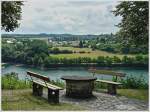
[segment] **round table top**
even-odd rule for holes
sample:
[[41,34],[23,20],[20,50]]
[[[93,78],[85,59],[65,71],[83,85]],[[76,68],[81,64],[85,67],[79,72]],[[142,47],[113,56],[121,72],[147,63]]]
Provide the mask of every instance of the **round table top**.
[[66,80],[79,81],[87,81],[96,80],[98,78],[91,76],[62,76],[61,79]]

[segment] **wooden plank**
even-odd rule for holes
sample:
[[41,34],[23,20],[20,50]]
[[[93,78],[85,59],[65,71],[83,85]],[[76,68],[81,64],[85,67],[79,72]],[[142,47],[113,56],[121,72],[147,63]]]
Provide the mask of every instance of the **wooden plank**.
[[[34,80],[33,82],[37,83],[45,87],[49,86],[47,87],[54,90],[63,90],[63,89],[57,86],[53,85],[49,83],[44,84],[46,83],[43,81],[38,80]],[[46,86],[46,84],[47,84],[47,85]]]
[[123,73],[121,73],[109,70],[99,70],[93,69],[89,69],[90,72],[102,75],[109,75],[114,76],[125,77],[125,74]]
[[64,90],[62,88],[55,85],[53,85],[49,83],[48,84],[47,82],[48,86],[56,88],[60,90]]
[[109,84],[121,85],[123,83],[116,82],[105,80],[96,80],[96,82],[108,83]]
[[42,75],[29,71],[27,71],[27,75],[31,75],[30,76],[38,78],[49,82],[50,81],[49,77]]

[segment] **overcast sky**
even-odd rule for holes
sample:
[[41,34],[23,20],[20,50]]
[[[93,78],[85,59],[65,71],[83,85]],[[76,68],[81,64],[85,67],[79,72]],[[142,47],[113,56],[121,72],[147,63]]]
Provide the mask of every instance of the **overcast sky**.
[[79,34],[93,34],[110,33],[114,33],[119,30],[118,29],[115,25],[119,23],[120,21],[120,17],[115,17],[111,12],[115,7],[118,2],[113,1],[109,0],[105,1],[81,0],[52,0],[33,0],[29,1],[27,0],[22,8],[22,20],[19,22],[21,23],[20,27],[13,32],[14,33],[54,33],[61,34],[59,33]]

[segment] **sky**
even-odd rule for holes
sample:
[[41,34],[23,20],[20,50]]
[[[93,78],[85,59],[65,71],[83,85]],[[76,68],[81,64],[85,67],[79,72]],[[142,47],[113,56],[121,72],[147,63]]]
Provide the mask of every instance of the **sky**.
[[[95,34],[116,33],[119,29],[114,25],[116,25],[120,22],[121,18],[122,17],[116,17],[112,14],[111,10],[114,10],[116,5],[119,3],[114,1],[108,0],[103,1],[83,0],[33,0],[28,0],[24,2],[24,6],[22,8],[22,19],[20,22],[20,27],[18,28],[13,32],[8,32],[11,33],[27,34],[25,33],[32,34],[46,33],[51,34],[49,33],[58,34],[66,33],[69,34]],[[2,33],[7,33],[3,31],[2,31]]]

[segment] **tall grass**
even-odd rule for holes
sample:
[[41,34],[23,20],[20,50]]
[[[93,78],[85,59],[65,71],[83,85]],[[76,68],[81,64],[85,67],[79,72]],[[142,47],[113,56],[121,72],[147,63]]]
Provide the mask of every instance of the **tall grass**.
[[31,87],[31,83],[29,82],[27,82],[23,80],[19,80],[18,75],[17,73],[11,72],[13,73],[4,74],[6,75],[2,76],[2,89],[21,89],[30,88]]
[[[21,80],[18,78],[18,74],[13,72],[12,73],[4,74],[6,75],[2,76],[2,89],[20,89],[31,88],[32,86],[32,82],[23,80]],[[118,81],[122,83],[122,86],[119,86],[119,88],[128,89],[148,89],[148,87],[149,87],[147,82],[145,82],[144,77],[141,76],[140,78],[133,77],[132,75],[130,76],[125,77],[127,78],[121,79]],[[65,88],[65,83],[58,79],[56,81],[52,80],[51,79],[50,83],[56,85],[60,87]],[[95,90],[103,88],[101,89],[103,89],[107,88],[107,84],[105,83],[103,83],[95,82]],[[114,81],[114,78],[111,79]]]

